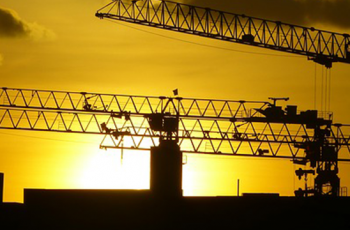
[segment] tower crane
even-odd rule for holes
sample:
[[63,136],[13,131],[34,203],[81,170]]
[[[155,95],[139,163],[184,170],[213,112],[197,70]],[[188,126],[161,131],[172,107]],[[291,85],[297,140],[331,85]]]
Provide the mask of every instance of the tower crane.
[[311,173],[316,175],[314,189],[297,191],[296,195],[305,196],[309,194],[338,196],[340,192],[340,180],[338,176],[338,161],[350,161],[350,125],[345,125],[333,123],[332,114],[323,115],[314,110],[298,111],[296,106],[289,105],[284,108],[277,105],[278,101],[285,98],[271,98],[272,102],[262,101],[227,100],[187,98],[177,97],[125,95],[28,89],[7,88],[0,88],[0,129],[8,129],[70,133],[93,134],[102,136],[101,148],[109,148],[143,150],[151,150],[151,190],[157,191],[161,194],[181,195],[182,153],[206,154],[234,156],[282,158],[292,160],[295,164],[309,164],[315,170],[296,170],[298,178]]
[[[327,68],[331,68],[334,62],[350,63],[350,35],[338,33],[276,21],[269,20],[237,14],[169,1],[155,1],[149,0],[139,1],[115,0],[97,11],[96,15],[98,18],[115,20],[194,35],[231,42],[253,46],[305,56],[316,63],[323,65]],[[260,108],[256,108],[254,114],[240,118],[234,116],[226,119],[234,125],[227,130],[233,129],[233,136],[228,139],[241,140],[243,144],[248,142],[253,156],[264,156],[270,154],[277,156],[277,152],[271,147],[265,149],[261,148],[262,143],[280,143],[289,145],[294,163],[303,163],[309,161],[312,167],[317,167],[317,176],[315,180],[315,194],[323,194],[322,187],[328,183],[332,188],[329,193],[334,195],[339,194],[339,179],[336,175],[338,171],[337,163],[338,159],[339,143],[336,137],[330,145],[329,138],[335,127],[340,130],[346,126],[332,124],[331,114],[326,118],[318,119],[317,111],[308,111],[298,114],[295,106],[289,106],[284,110],[275,105],[278,100],[288,100],[288,98],[270,98],[274,104],[266,103]],[[300,136],[300,132],[294,136],[289,133],[287,126],[292,124],[301,126],[296,130],[313,130],[312,134],[301,135],[307,138],[298,143],[294,137]],[[278,139],[270,125],[274,123],[283,124],[282,127],[286,127],[287,133],[282,139]],[[271,130],[271,136],[257,133],[254,128],[255,123],[264,124],[263,133],[267,130]],[[211,136],[202,129],[203,138],[209,138],[213,153],[223,153],[215,148]],[[304,149],[305,158],[299,161],[296,152],[291,151],[293,146],[298,151]],[[315,172],[301,169],[295,173],[300,177]],[[248,127],[252,127],[249,133],[240,131],[241,127]],[[222,135],[221,140],[226,140],[225,136],[219,127],[218,133]],[[239,147],[235,150],[232,146],[230,154],[237,154]],[[260,144],[255,148],[251,146],[253,140]],[[307,195],[308,191],[302,191],[301,194]],[[244,123],[236,125],[236,121]],[[215,124],[210,127],[216,127],[217,119]],[[200,149],[193,148],[196,152]],[[245,101],[242,105],[246,105]]]
[[346,63],[350,64],[350,35],[328,31],[281,22],[252,17],[241,14],[237,14],[169,1],[157,1],[149,0],[139,1],[135,0],[131,1],[127,0],[114,0],[104,7],[97,11],[96,16],[102,19],[104,18],[143,25],[168,30],[225,41],[243,44],[253,46],[305,56],[309,59],[330,69],[334,62]]
[[[0,91],[0,129],[10,129],[103,135],[100,148],[151,150],[151,190],[159,194],[182,195],[181,183],[182,167],[182,153],[208,154],[219,155],[281,158],[290,159],[296,164],[309,165],[315,170],[296,170],[296,175],[300,178],[309,174],[315,174],[314,189],[297,190],[295,195],[306,196],[310,193],[317,196],[325,195],[340,196],[340,180],[338,176],[338,161],[350,161],[350,125],[333,123],[332,113],[322,114],[316,110],[298,111],[297,106],[291,105],[284,108],[277,105],[280,100],[288,101],[290,98],[269,98],[273,102],[259,101],[200,99],[192,98],[125,95],[10,88],[3,87]],[[96,17],[111,19],[231,42],[264,48],[304,56],[311,60],[328,68],[335,62],[350,63],[350,35],[338,33],[253,17],[168,1],[158,1],[146,0],[142,1],[114,0],[96,12]]]

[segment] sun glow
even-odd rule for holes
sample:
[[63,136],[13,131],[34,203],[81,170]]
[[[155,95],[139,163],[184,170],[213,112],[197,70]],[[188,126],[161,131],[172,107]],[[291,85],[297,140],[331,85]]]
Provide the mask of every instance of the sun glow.
[[99,150],[90,157],[85,164],[79,183],[81,188],[88,189],[149,189],[149,169],[150,171],[149,162],[149,152],[145,151],[129,151],[113,150]]

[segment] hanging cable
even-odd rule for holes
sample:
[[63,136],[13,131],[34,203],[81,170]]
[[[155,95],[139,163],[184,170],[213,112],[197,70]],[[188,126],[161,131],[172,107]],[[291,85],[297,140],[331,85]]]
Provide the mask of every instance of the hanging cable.
[[328,109],[328,70],[326,67],[325,72],[325,76],[324,91],[324,107],[325,113]]
[[315,61],[314,66],[315,64],[314,74],[315,72],[314,77],[314,108],[316,111],[317,107],[317,66]]
[[240,50],[227,48],[222,47],[218,46],[210,45],[202,43],[189,41],[190,40],[186,40],[165,35],[161,33],[157,33],[142,29],[137,27],[131,26],[125,23],[123,23],[117,22],[111,19],[106,18],[106,20],[112,23],[113,23],[136,30],[146,33],[154,35],[165,38],[182,42],[192,44],[199,46],[212,48],[229,51],[234,52],[250,54],[256,55],[273,56],[277,57],[296,58],[304,58],[300,56],[289,55],[277,54],[269,53],[257,52]]
[[121,141],[122,141],[121,148],[122,146],[121,151],[121,160],[120,158],[121,167],[123,165],[124,155],[124,139],[123,138],[124,138],[123,136]]
[[328,84],[328,111],[331,111],[331,75],[332,77],[331,73],[332,73],[331,69],[329,69],[329,73],[328,80],[329,81]]
[[41,137],[37,136],[23,135],[19,134],[9,133],[0,132],[0,136],[1,135],[16,136],[21,137],[37,139],[53,141],[65,142],[70,143],[78,143],[91,144],[95,144],[93,143],[84,141],[80,141],[68,140],[55,138]]
[[322,67],[321,70],[322,68],[321,77],[321,109],[320,109],[322,113],[323,109],[323,91],[324,85],[323,87],[324,83],[324,71]]

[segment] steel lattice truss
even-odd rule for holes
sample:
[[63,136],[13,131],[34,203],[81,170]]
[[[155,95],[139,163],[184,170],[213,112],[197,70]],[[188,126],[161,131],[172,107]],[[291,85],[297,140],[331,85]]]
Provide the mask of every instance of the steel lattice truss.
[[[295,146],[314,140],[313,129],[309,129],[306,124],[297,124],[262,122],[262,115],[256,112],[255,108],[265,108],[270,102],[253,102],[161,97],[151,97],[74,92],[15,89],[2,88],[0,95],[0,129],[12,129],[94,134],[104,135],[100,148],[117,148],[147,150],[158,145],[160,136],[166,134],[151,129],[147,115],[157,113],[167,114],[171,116],[178,116],[179,120],[178,139],[182,151],[189,153],[203,153],[207,154],[270,157],[293,158],[304,158],[304,152]],[[345,125],[333,125],[331,134],[328,138],[329,143],[344,148],[340,160],[348,160],[350,149],[350,127]],[[113,132],[107,133],[102,127],[103,122]],[[255,118],[259,118],[257,123]]]
[[181,116],[199,118],[209,118],[213,117],[227,119],[232,117],[239,119],[254,116],[258,114],[253,108],[258,108],[262,109],[271,103],[260,101],[251,101],[247,102],[243,100],[236,101],[232,100],[221,100],[203,99],[183,98],[179,97],[173,98],[162,96],[158,97],[146,96],[138,96],[94,93],[78,92],[52,91],[42,90],[22,89],[2,88],[0,91],[0,106],[5,107],[27,108],[45,110],[73,111],[82,112],[93,111],[96,113],[105,113],[124,114],[126,112],[141,116],[152,113],[166,113],[179,114]]
[[331,67],[332,62],[337,62],[350,63],[350,35],[321,30],[274,21],[225,12],[178,3],[167,1],[154,1],[150,0],[140,1],[115,0],[95,13],[97,17],[123,21],[190,34],[256,46],[295,54],[306,55],[311,59],[321,64]]

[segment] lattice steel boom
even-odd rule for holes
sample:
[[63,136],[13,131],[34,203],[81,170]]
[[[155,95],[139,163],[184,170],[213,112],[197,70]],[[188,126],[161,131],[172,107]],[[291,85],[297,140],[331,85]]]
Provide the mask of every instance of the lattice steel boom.
[[115,0],[96,12],[96,16],[102,19],[104,18],[122,21],[189,34],[249,45],[306,56],[311,60],[330,68],[334,62],[350,63],[350,35],[327,31],[285,23],[278,21],[274,21],[252,17],[184,4],[168,1],[159,1],[147,0],[141,1],[119,0]]
[[312,167],[317,167],[317,172],[325,176],[318,184],[320,194],[324,183],[325,178],[333,178],[332,185],[332,194],[339,194],[338,174],[338,161],[350,161],[350,125],[333,124],[331,113],[323,114],[313,110],[298,112],[296,106],[288,106],[284,109],[276,104],[277,99],[273,98],[273,103],[261,101],[198,99],[193,98],[140,96],[43,90],[0,88],[0,129],[9,129],[104,135],[100,148],[118,148],[138,150],[148,150],[152,147],[157,146],[163,140],[176,140],[182,151],[188,153],[241,156],[287,158],[302,164],[310,163]]
[[[156,114],[162,114],[169,117],[178,117],[179,121],[178,128],[179,143],[184,151],[220,154],[239,154],[242,149],[246,150],[248,155],[258,155],[260,149],[268,149],[270,153],[260,154],[260,155],[276,157],[281,156],[293,158],[298,157],[303,157],[301,152],[294,146],[314,139],[314,129],[315,125],[332,127],[331,135],[327,137],[329,142],[349,148],[350,139],[346,125],[332,124],[331,118],[332,114],[319,114],[317,120],[311,121],[307,119],[296,119],[297,117],[274,118],[263,112],[275,107],[272,103],[261,101],[225,100],[181,98],[123,95],[76,92],[3,88],[0,92],[0,128],[7,129],[21,129],[106,135],[106,128],[115,131],[115,135],[123,136],[124,140],[128,136],[131,141],[124,144],[124,148],[148,149],[158,143],[159,137],[164,136],[166,131],[153,130],[150,125],[150,116]],[[102,143],[101,147],[114,147],[121,148],[120,142],[114,142],[112,146],[106,146]],[[282,145],[286,145],[288,152],[278,154]],[[111,131],[107,136],[113,136]],[[244,142],[247,148],[242,148]],[[105,129],[100,125],[104,123]],[[343,160],[347,160],[346,156]]]

